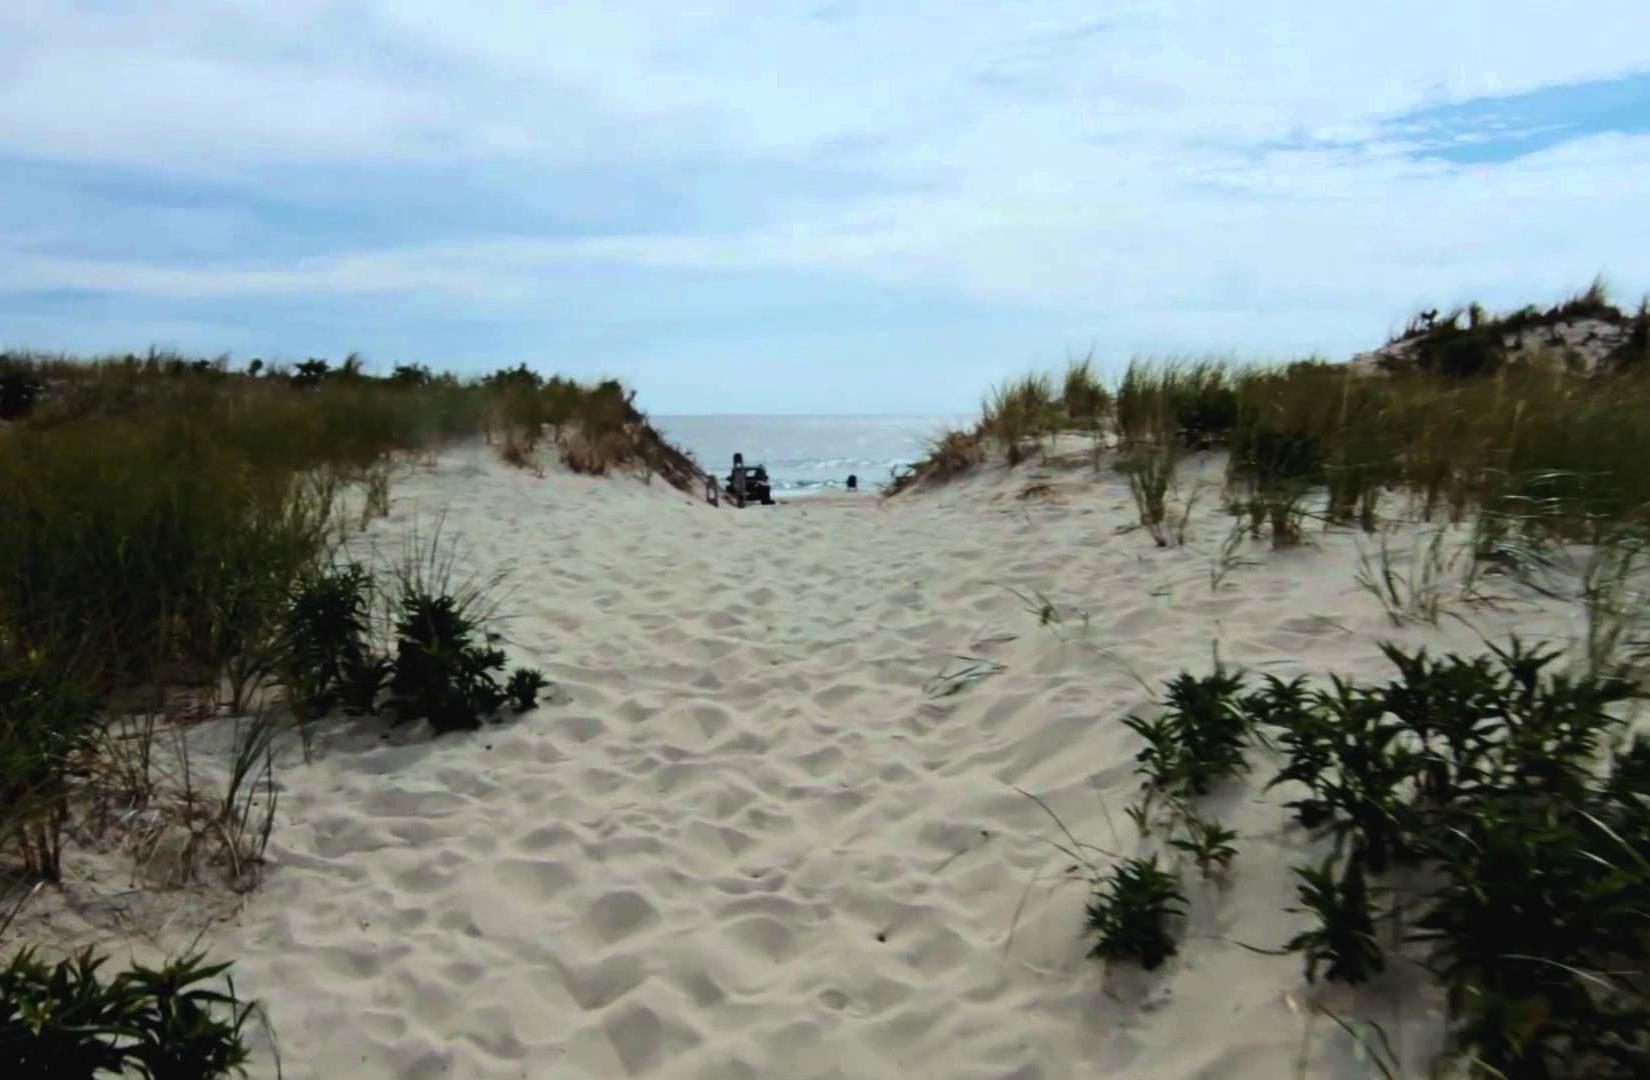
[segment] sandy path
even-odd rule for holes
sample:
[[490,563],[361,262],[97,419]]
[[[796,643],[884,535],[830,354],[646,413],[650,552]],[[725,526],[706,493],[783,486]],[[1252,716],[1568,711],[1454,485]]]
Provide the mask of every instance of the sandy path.
[[[1296,927],[1287,867],[1311,853],[1272,799],[1241,790],[1209,804],[1243,835],[1234,883],[1222,892],[1188,877],[1194,907],[1184,954],[1157,976],[1106,972],[1082,953],[1082,889],[1058,881],[1068,862],[1039,838],[1058,834],[1017,785],[1046,799],[1084,840],[1129,854],[1143,847],[1120,811],[1133,798],[1135,737],[1116,721],[1150,700],[1130,669],[1154,685],[1184,666],[1205,671],[1216,642],[1227,661],[1281,672],[1382,673],[1379,638],[1474,647],[1466,625],[1393,631],[1376,603],[1353,584],[1352,538],[1328,535],[1301,552],[1263,552],[1212,591],[1209,566],[1229,524],[1211,496],[1186,549],[1158,551],[1141,532],[1116,534],[1133,512],[1116,478],[1057,477],[1053,499],[1016,499],[1025,476],[987,478],[884,507],[871,497],[722,514],[643,484],[515,473],[469,451],[403,481],[393,516],[368,534],[383,548],[439,511],[475,568],[510,567],[512,661],[538,663],[560,684],[559,701],[506,726],[440,740],[342,734],[312,766],[287,768],[275,868],[236,925],[219,931],[213,954],[237,957],[237,983],[270,1007],[288,1077],[1254,1077],[1311,1076],[1363,1076],[1348,1039],[1325,1020],[1307,1024],[1299,959],[1261,957],[1220,939],[1276,947]],[[1395,980],[1327,1003],[1385,1024],[1412,1061],[1433,1047],[1430,998]],[[1472,614],[1488,632],[1569,633],[1563,613]],[[960,653],[1004,666],[947,694],[933,681]],[[1047,594],[1062,616],[1047,626],[1004,586]]]

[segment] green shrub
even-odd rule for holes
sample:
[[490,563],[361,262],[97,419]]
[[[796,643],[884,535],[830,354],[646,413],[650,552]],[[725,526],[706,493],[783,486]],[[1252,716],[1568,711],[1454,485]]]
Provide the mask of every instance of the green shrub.
[[371,626],[371,575],[358,562],[306,574],[292,594],[284,619],[284,651],[287,681],[295,703],[306,716],[317,717],[342,704],[351,712],[372,713],[388,666],[372,655]]
[[389,378],[390,383],[398,386],[414,388],[427,386],[433,381],[434,377],[428,366],[414,364],[412,365],[395,365]]
[[1137,756],[1147,790],[1181,796],[1207,795],[1216,783],[1247,769],[1244,753],[1250,739],[1250,722],[1242,707],[1243,675],[1217,668],[1212,674],[1199,678],[1183,672],[1168,682],[1164,709],[1159,716],[1149,720],[1130,715],[1123,722],[1148,742]]
[[0,1062],[6,1065],[5,1075],[16,1080],[87,1080],[106,1075],[138,1075],[159,1080],[205,1080],[243,1073],[248,1056],[241,1032],[253,1006],[237,1001],[231,981],[227,993],[202,986],[224,974],[229,964],[206,966],[200,957],[187,957],[155,970],[139,966],[105,981],[98,974],[105,961],[89,950],[49,966],[30,949],[22,949],[0,971]]
[[322,359],[312,358],[295,365],[289,377],[292,386],[296,388],[311,388],[319,386],[333,372],[328,362]]
[[[437,733],[476,729],[505,703],[511,692],[499,684],[494,674],[505,667],[504,651],[477,640],[482,628],[459,599],[415,590],[401,595],[396,625],[396,651],[390,685],[392,706],[401,720],[427,719]],[[527,682],[512,680],[512,688],[525,688]]]
[[1237,837],[1236,832],[1199,816],[1184,807],[1178,817],[1178,823],[1183,831],[1183,835],[1169,839],[1169,845],[1191,857],[1204,879],[1226,874],[1237,852],[1233,842]]
[[1348,858],[1338,880],[1335,871],[1336,856],[1330,856],[1318,868],[1296,868],[1294,872],[1301,882],[1296,890],[1304,908],[1291,910],[1309,912],[1317,917],[1317,925],[1295,936],[1284,948],[1305,953],[1307,981],[1316,982],[1319,965],[1324,965],[1327,980],[1358,984],[1384,969],[1384,956],[1375,936],[1375,920],[1378,914],[1370,900],[1362,858]]
[[1453,1047],[1491,1075],[1545,1077],[1638,1076],[1650,1062],[1650,979],[1641,966],[1650,944],[1650,742],[1629,742],[1603,777],[1598,764],[1625,728],[1622,707],[1643,691],[1612,673],[1567,674],[1555,668],[1559,654],[1514,640],[1472,660],[1383,647],[1398,675],[1384,686],[1364,687],[1336,679],[1328,692],[1270,678],[1244,703],[1253,721],[1272,728],[1287,762],[1273,783],[1299,781],[1309,794],[1288,804],[1303,825],[1336,839],[1336,855],[1317,870],[1301,870],[1301,899],[1320,924],[1289,943],[1307,954],[1309,978],[1326,962],[1328,978],[1357,982],[1380,967],[1365,877],[1400,861],[1425,868],[1410,942],[1426,945],[1426,963],[1447,990]]
[[[536,391],[545,385],[545,380],[523,363],[514,368],[499,369],[484,378],[484,383],[493,389],[507,388],[516,388]],[[576,388],[577,384],[554,376],[550,381],[558,388]]]
[[1502,328],[1497,324],[1480,321],[1461,328],[1457,312],[1437,323],[1415,341],[1413,348],[1414,361],[1421,369],[1452,378],[1468,378],[1494,374],[1507,361]]
[[1511,794],[1484,799],[1468,814],[1459,814],[1435,846],[1444,882],[1429,895],[1414,937],[1429,946],[1428,962],[1447,990],[1456,1042],[1486,1066],[1509,1076],[1641,1076],[1650,1061],[1650,1011],[1642,962],[1650,943],[1650,875],[1644,861],[1650,852],[1642,834],[1631,846],[1598,815],[1543,800]]
[[1317,691],[1300,711],[1291,715],[1275,710],[1271,721],[1283,725],[1276,739],[1287,755],[1287,764],[1267,786],[1292,781],[1305,785],[1310,793],[1286,804],[1304,827],[1327,830],[1375,873],[1383,872],[1393,860],[1412,864],[1419,855],[1418,821],[1409,803],[1410,788],[1421,763],[1420,755],[1405,741],[1405,726],[1389,718],[1379,694],[1335,678],[1332,691]]
[[302,719],[314,720],[339,707],[354,715],[377,714],[384,689],[398,721],[427,719],[437,733],[476,728],[508,702],[519,712],[530,710],[548,681],[539,671],[521,666],[501,685],[506,656],[481,625],[491,609],[483,588],[453,588],[447,565],[436,557],[439,536],[422,564],[403,568],[399,580],[393,658],[373,652],[371,611],[374,582],[366,568],[355,562],[306,576],[292,597],[285,619],[285,674],[290,696]]
[[1185,899],[1175,878],[1158,867],[1155,856],[1148,859],[1134,858],[1121,862],[1104,881],[1097,881],[1087,909],[1088,932],[1096,939],[1090,957],[1137,962],[1145,970],[1154,970],[1179,950],[1171,928],[1171,921],[1184,916]]
[[539,692],[549,686],[549,681],[540,671],[523,667],[519,667],[514,670],[506,687],[506,693],[514,708],[519,712],[529,711],[537,706]]

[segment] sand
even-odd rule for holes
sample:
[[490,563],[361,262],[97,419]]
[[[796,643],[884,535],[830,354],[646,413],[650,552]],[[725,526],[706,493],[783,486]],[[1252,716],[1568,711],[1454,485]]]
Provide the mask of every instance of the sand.
[[[442,739],[355,723],[324,739],[312,764],[288,762],[264,885],[201,942],[215,958],[234,958],[238,989],[263,1001],[287,1078],[558,1077],[1255,1077],[1374,1075],[1354,1040],[1317,1010],[1381,1026],[1411,1072],[1439,1048],[1440,1000],[1406,968],[1356,992],[1307,986],[1299,956],[1263,956],[1299,930],[1289,866],[1316,862],[1321,849],[1290,825],[1283,791],[1259,792],[1275,763],[1257,751],[1252,782],[1208,799],[1204,809],[1240,832],[1234,874],[1222,888],[1183,868],[1192,907],[1180,956],[1151,975],[1085,958],[1083,889],[1048,840],[1066,840],[1026,791],[1043,799],[1081,840],[1120,855],[1158,850],[1127,821],[1139,738],[1118,722],[1178,670],[1207,671],[1213,655],[1256,672],[1384,676],[1378,641],[1480,651],[1480,635],[1570,640],[1579,631],[1573,607],[1506,594],[1499,610],[1452,602],[1440,624],[1397,627],[1355,580],[1357,537],[1313,531],[1308,547],[1278,553],[1248,541],[1218,586],[1210,574],[1231,525],[1212,486],[1199,499],[1184,548],[1159,549],[1137,528],[1125,485],[1110,469],[999,467],[932,492],[806,500],[762,510],[717,511],[656,483],[513,471],[477,447],[451,452],[398,480],[391,513],[357,540],[388,555],[438,516],[475,572],[511,571],[505,594],[511,661],[540,665],[557,684],[553,700],[514,722]],[[261,1030],[256,1075],[275,1073]]]

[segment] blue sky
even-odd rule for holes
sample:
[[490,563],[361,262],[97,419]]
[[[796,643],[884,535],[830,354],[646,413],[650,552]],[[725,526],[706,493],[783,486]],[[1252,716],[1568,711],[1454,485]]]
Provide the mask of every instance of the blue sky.
[[0,345],[84,351],[170,347],[243,359],[361,353],[383,369],[402,361],[475,372],[510,363],[628,380],[653,412],[967,412],[991,382],[1090,351],[1108,367],[1135,355],[1344,356],[1377,343],[1413,310],[1477,298],[1494,307],[1555,299],[1603,272],[1626,303],[1650,289],[1650,4],[1393,1],[1359,8],[1315,2],[752,2],[339,0],[9,0],[0,10]]

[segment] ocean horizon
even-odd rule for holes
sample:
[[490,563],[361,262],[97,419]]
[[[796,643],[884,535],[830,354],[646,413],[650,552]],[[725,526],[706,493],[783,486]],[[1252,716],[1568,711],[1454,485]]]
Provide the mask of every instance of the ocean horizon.
[[652,423],[666,438],[691,454],[700,465],[717,477],[726,476],[734,453],[742,453],[747,464],[766,466],[775,497],[793,498],[846,489],[847,477],[856,475],[861,490],[874,490],[887,482],[895,471],[924,457],[929,440],[965,422],[961,417],[942,415],[812,415],[707,414],[653,416]]

